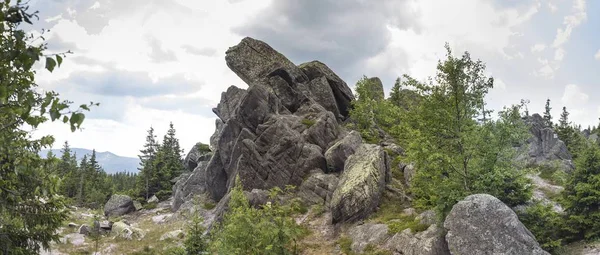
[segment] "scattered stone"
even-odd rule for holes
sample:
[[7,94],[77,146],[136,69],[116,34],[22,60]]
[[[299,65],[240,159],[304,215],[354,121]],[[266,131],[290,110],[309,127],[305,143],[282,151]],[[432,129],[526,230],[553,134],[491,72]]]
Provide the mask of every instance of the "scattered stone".
[[132,199],[128,196],[124,195],[114,194],[104,206],[104,210],[105,216],[116,217],[124,215],[128,213],[133,212],[136,210]]
[[174,240],[178,239],[182,239],[185,237],[185,233],[181,230],[173,230],[175,231],[171,231],[164,234],[160,237],[160,241],[166,240],[169,239],[174,239]]
[[452,254],[500,254],[513,255],[523,254],[544,255],[549,254],[540,248],[539,244],[531,233],[519,220],[515,212],[495,197],[487,194],[471,195],[454,205],[451,211],[445,220],[444,227],[448,232],[446,238],[449,249]]
[[154,216],[152,217],[152,221],[156,224],[161,224],[166,222],[173,214],[162,214],[164,215],[160,215]]
[[368,245],[377,245],[381,243],[388,238],[388,226],[385,224],[378,224],[366,223],[368,224],[358,225],[353,227],[348,230],[348,236],[352,239],[352,243],[351,247],[352,251],[361,254]]
[[61,240],[62,243],[69,243],[75,246],[80,246],[85,244],[85,238],[83,234],[76,233],[72,233],[64,236]]
[[83,224],[79,227],[78,232],[79,234],[88,235],[91,231],[90,227],[88,225],[84,224]]
[[255,207],[256,208],[261,208],[261,206],[266,204],[269,198],[269,192],[265,190],[257,189],[253,189],[251,192],[245,191],[244,192],[248,200],[250,205]]
[[412,216],[417,214],[416,210],[413,208],[407,208],[403,210],[402,214],[406,215],[407,216]]
[[135,210],[138,211],[142,209],[143,209],[143,208],[142,204],[138,201],[135,201],[133,202]]
[[139,240],[143,239],[145,235],[144,231],[138,228],[131,226],[128,225],[123,222],[115,222],[112,227],[111,233],[113,234],[115,238],[118,238],[128,240],[132,240],[134,239]]
[[68,222],[68,227],[73,228],[77,228],[79,225],[75,223],[71,222],[69,224]]
[[362,144],[353,155],[349,157],[345,164],[345,168],[340,178],[340,181],[332,196],[330,207],[332,212],[334,223],[345,221],[352,221],[362,219],[368,216],[379,204],[381,195],[385,188],[385,178],[389,168],[388,162],[386,154],[380,146],[369,144]]
[[146,203],[158,203],[159,201],[159,199],[154,195],[146,201],[148,202]]

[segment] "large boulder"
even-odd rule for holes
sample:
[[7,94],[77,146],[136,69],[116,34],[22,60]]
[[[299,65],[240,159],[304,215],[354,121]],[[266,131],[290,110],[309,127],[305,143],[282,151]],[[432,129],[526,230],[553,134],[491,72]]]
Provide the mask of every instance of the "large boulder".
[[352,227],[348,230],[348,236],[352,241],[351,250],[357,254],[361,254],[365,249],[369,245],[377,245],[381,243],[388,238],[388,226],[385,224],[379,224],[367,223],[365,224],[359,225]]
[[337,186],[339,181],[338,177],[332,174],[325,174],[319,171],[317,171],[309,176],[306,180],[302,182],[297,194],[305,203],[310,204],[318,204],[323,205],[330,200],[334,191]]
[[347,160],[338,185],[332,196],[330,205],[334,223],[346,221],[360,220],[368,216],[379,204],[382,193],[385,188],[386,175],[389,170],[389,165],[387,155],[380,146],[369,144],[362,144]]
[[490,195],[484,194],[471,195],[454,205],[451,211],[445,220],[444,227],[448,232],[446,238],[450,252],[453,254],[499,254],[510,255],[531,254],[536,255],[549,254],[540,248],[539,244],[531,233],[519,220],[516,213],[498,199]]
[[[444,230],[434,224],[432,225],[426,230],[422,232],[414,233],[410,229],[406,229],[396,234],[387,240],[384,246],[386,250],[394,252],[393,254],[416,255],[450,255],[446,241],[444,237]],[[467,254],[478,254],[476,253],[464,253]]]
[[362,138],[359,132],[355,131],[352,131],[345,136],[345,137],[338,141],[328,149],[325,153],[325,157],[327,162],[328,168],[331,172],[341,172],[344,168],[345,163],[348,157],[353,154],[358,147],[362,144]]
[[258,80],[277,75],[280,76],[285,76],[288,83],[302,83],[308,81],[308,77],[295,65],[284,56],[262,41],[247,37],[246,36],[238,45],[231,47],[227,50],[225,59],[228,67],[242,79],[246,83],[251,86]]
[[226,122],[230,119],[235,115],[240,103],[242,98],[246,95],[247,91],[239,88],[235,86],[231,86],[224,92],[222,92],[220,102],[217,107],[212,110],[222,121],[222,122]]
[[105,216],[116,217],[124,215],[128,213],[136,211],[133,201],[129,196],[124,195],[114,194],[104,206],[104,212]]

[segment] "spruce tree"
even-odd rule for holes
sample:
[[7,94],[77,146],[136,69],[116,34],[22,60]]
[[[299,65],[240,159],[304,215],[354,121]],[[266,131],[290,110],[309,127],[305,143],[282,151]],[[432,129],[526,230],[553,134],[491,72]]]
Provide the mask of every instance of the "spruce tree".
[[155,171],[153,170],[154,162],[159,145],[156,140],[153,127],[150,128],[146,137],[146,143],[144,144],[144,148],[140,151],[142,154],[138,156],[140,160],[139,174],[138,179],[138,184],[136,185],[139,189],[139,194],[145,197],[146,200],[150,198],[150,182],[152,178]]
[[182,152],[177,138],[176,137],[176,132],[173,124],[170,123],[168,132],[163,138],[163,142],[158,148],[155,161],[153,163],[154,172],[150,181],[150,193],[153,194],[160,192],[157,196],[161,199],[171,194],[172,185],[171,180],[180,175],[184,171],[185,167],[183,163]]
[[398,77],[395,82],[394,85],[391,90],[389,99],[391,102],[393,104],[398,107],[401,107],[402,105],[401,89],[402,85],[401,83],[401,79]]
[[543,117],[544,123],[546,127],[553,127],[553,125],[551,113],[550,99],[548,98],[546,102],[545,109]]

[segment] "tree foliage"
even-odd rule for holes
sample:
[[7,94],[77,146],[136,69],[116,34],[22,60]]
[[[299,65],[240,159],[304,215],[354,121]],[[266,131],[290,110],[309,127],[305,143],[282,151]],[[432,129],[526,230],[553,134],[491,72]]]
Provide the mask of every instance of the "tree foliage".
[[23,29],[22,23],[32,24],[38,12],[30,12],[26,2],[18,1],[0,1],[0,86],[0,177],[0,253],[9,254],[37,254],[41,248],[47,248],[51,241],[58,241],[57,230],[67,216],[64,199],[57,195],[59,179],[55,174],[45,170],[45,166],[53,166],[55,159],[44,160],[37,154],[40,149],[51,146],[54,140],[51,136],[45,136],[38,139],[32,139],[28,131],[45,122],[58,120],[70,124],[72,132],[80,127],[85,117],[83,111],[96,104],[82,105],[76,110],[70,110],[71,102],[60,99],[58,94],[52,91],[42,92],[35,82],[35,74],[34,65],[39,62],[45,63],[45,69],[51,72],[61,65],[65,54],[46,55],[47,48],[43,37],[36,37],[26,33]]
[[493,86],[493,79],[484,76],[485,66],[481,61],[474,61],[467,52],[460,57],[453,57],[450,49],[447,45],[447,59],[438,64],[438,73],[435,82],[421,83],[405,76],[421,97],[419,106],[403,115],[402,135],[400,139],[405,145],[407,153],[407,161],[414,162],[418,170],[413,180],[412,191],[416,198],[416,205],[425,208],[436,207],[443,217],[457,201],[470,194],[479,193],[486,193],[494,195],[509,205],[519,204],[527,200],[531,193],[527,180],[512,162],[514,154],[513,146],[527,139],[527,130],[520,117],[520,105],[507,108],[500,112],[498,120],[489,119],[490,111],[485,109],[484,97]]
[[[269,202],[260,209],[252,207],[244,194],[239,178],[237,178],[235,187],[230,191],[229,210],[224,216],[223,222],[216,227],[211,238],[211,252],[215,254],[262,254],[266,255],[271,254],[298,254],[299,251],[296,242],[304,232],[302,228],[296,224],[292,216],[299,205],[296,203],[291,203]],[[271,192],[270,200],[275,201],[276,196],[282,191],[275,187]]]

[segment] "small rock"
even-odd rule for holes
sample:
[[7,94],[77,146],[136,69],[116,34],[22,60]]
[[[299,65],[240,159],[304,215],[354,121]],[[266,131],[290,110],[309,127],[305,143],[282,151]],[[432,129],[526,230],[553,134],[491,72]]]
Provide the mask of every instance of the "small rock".
[[76,233],[72,233],[64,236],[61,240],[62,243],[69,243],[75,246],[80,246],[84,244],[85,242],[85,238],[83,234]]
[[417,214],[415,209],[413,208],[408,208],[404,209],[402,213],[407,216],[412,216]]
[[113,222],[105,220],[99,223],[99,226],[101,229],[110,230],[112,229]]
[[[434,224],[430,226],[427,230],[417,233],[412,233],[411,229],[406,229],[399,233],[388,239],[384,245],[384,249],[394,252],[393,254],[416,255],[450,255],[444,236],[443,230]],[[468,254],[476,254],[474,253],[465,253]]]
[[159,224],[163,223],[173,215],[174,214],[164,214],[162,215],[153,216],[152,218],[152,220],[155,224]]
[[144,231],[138,228],[134,227],[128,225],[123,222],[115,222],[113,225],[111,232],[115,237],[115,238],[119,238],[127,240],[132,240],[134,239],[139,240],[143,239],[145,235]]
[[437,217],[436,213],[432,210],[427,210],[416,217],[416,219],[420,221],[421,224],[429,225],[429,226],[437,223]]
[[143,209],[143,208],[142,204],[138,201],[134,201],[133,203],[134,203],[135,210],[138,211],[142,209]]
[[168,239],[182,239],[185,235],[185,233],[181,230],[175,230],[173,231],[168,232],[164,234],[160,237],[161,242],[162,241]]
[[89,234],[91,229],[90,228],[88,225],[84,224],[82,224],[79,228],[78,233],[80,234],[87,235]]
[[159,199],[154,195],[150,198],[149,198],[147,202],[150,203],[158,203],[159,201]]
[[71,222],[69,224],[68,222],[68,227],[73,228],[77,228],[78,226],[78,224]]

